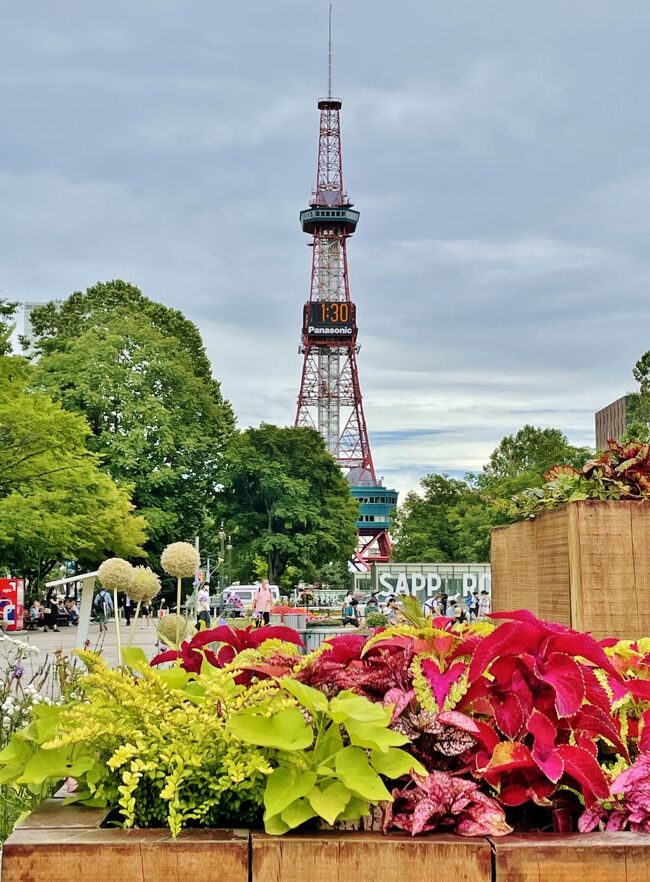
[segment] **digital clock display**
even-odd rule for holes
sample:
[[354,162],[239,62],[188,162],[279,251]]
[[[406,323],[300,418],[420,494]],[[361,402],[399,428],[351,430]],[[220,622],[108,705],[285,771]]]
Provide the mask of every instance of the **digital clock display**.
[[307,336],[319,338],[341,338],[352,337],[356,330],[356,306],[348,301],[312,301],[305,305],[305,323],[304,332]]

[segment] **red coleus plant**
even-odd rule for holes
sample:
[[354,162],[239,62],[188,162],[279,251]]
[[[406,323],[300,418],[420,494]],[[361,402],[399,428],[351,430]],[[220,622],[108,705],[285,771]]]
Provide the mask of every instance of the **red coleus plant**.
[[[302,646],[302,641],[296,630],[283,626],[274,626],[238,628],[227,626],[221,626],[216,628],[199,631],[189,640],[184,641],[178,650],[167,650],[155,656],[151,661],[152,666],[180,659],[181,665],[186,671],[197,674],[200,672],[204,659],[213,666],[221,668],[232,662],[239,653],[246,649],[257,648],[266,640],[275,639]],[[208,647],[217,643],[222,644],[216,651]],[[265,672],[259,670],[258,675],[263,676]],[[250,674],[244,680],[250,679]]]

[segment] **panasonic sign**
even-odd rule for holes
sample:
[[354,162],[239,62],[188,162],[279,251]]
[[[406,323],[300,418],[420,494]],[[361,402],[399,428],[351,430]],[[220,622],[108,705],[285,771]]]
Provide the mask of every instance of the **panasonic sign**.
[[345,327],[332,327],[334,326],[321,327],[310,325],[307,330],[308,335],[313,336],[351,336],[353,332],[353,328],[349,326]]

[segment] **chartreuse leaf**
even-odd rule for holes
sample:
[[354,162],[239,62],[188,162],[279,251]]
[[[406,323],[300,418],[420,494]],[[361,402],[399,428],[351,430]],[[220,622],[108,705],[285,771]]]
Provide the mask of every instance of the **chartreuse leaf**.
[[288,751],[306,749],[310,747],[313,741],[313,732],[297,708],[291,707],[280,711],[269,717],[265,717],[251,713],[242,713],[230,719],[227,724],[227,728],[230,733],[242,741],[259,746],[283,749]]
[[367,723],[350,720],[344,724],[350,738],[351,744],[359,747],[370,748],[386,752],[389,748],[399,746],[408,742],[408,738],[390,729],[380,726],[375,723]]
[[136,670],[142,667],[149,667],[149,663],[146,655],[144,651],[141,647],[126,647],[122,649],[122,658],[125,664]]
[[188,673],[182,668],[178,667],[174,668],[162,669],[156,672],[160,680],[172,689],[182,690],[186,687],[189,677]]
[[349,691],[343,691],[331,700],[329,705],[331,717],[336,723],[344,723],[350,719],[361,722],[374,722],[387,727],[390,722],[392,714],[391,710],[369,700],[363,696],[359,696]]
[[300,774],[293,768],[277,767],[267,779],[264,797],[264,802],[267,818],[282,813],[292,803],[300,799],[311,791],[317,779],[317,775],[313,772],[305,772]]
[[267,818],[265,814],[264,820],[265,828],[265,832],[270,835],[282,835],[287,832],[290,828],[281,818],[279,815]]
[[364,749],[354,746],[347,746],[337,754],[335,765],[335,769],[343,783],[358,796],[373,802],[384,801],[392,801],[392,797],[379,776],[370,765]]
[[395,779],[408,774],[412,771],[424,776],[427,774],[425,767],[416,759],[411,755],[405,751],[391,747],[387,751],[375,750],[371,750],[370,757],[370,762],[375,771],[391,779]]
[[20,784],[34,784],[38,785],[49,779],[59,779],[69,777],[77,778],[92,768],[96,762],[95,758],[88,755],[82,755],[72,761],[68,750],[58,748],[49,750],[42,749],[36,752],[27,763],[21,776],[16,782]]
[[346,820],[355,821],[369,814],[369,805],[368,801],[355,796],[353,796],[350,800],[346,807],[339,815],[336,820]]
[[325,695],[319,691],[298,681],[289,678],[279,680],[279,685],[285,690],[295,697],[312,715],[327,712],[329,703]]
[[24,764],[34,749],[20,734],[14,734],[9,742],[0,752],[0,766],[17,764]]
[[333,824],[336,819],[349,803],[352,795],[346,786],[339,781],[337,781],[322,789],[315,787],[307,793],[307,798],[316,814],[327,821],[329,824]]
[[316,815],[309,801],[303,798],[296,801],[286,808],[281,814],[282,821],[291,829],[295,828]]
[[335,756],[343,747],[343,741],[338,724],[331,723],[326,726],[321,728],[317,737],[316,743],[313,754],[313,760],[317,763],[321,763]]

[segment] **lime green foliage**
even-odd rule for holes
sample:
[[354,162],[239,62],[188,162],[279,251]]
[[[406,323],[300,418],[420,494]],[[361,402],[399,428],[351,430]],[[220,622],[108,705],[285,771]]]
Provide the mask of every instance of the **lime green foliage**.
[[72,776],[79,783],[75,799],[89,805],[117,806],[124,826],[158,826],[167,824],[175,836],[184,825],[222,826],[236,818],[243,824],[258,822],[266,777],[272,769],[260,748],[235,743],[226,730],[227,716],[246,706],[246,698],[231,676],[212,668],[200,683],[178,668],[162,671],[151,670],[140,649],[124,651],[138,676],[127,669],[111,670],[93,653],[80,653],[90,672],[80,682],[83,698],[55,708],[44,708],[25,731],[15,735],[0,756],[0,781],[15,781],[37,792],[50,783]]
[[282,834],[312,818],[319,817],[331,824],[344,820],[356,820],[370,812],[370,806],[393,799],[380,776],[396,778],[414,771],[425,774],[420,763],[398,747],[409,742],[407,738],[389,728],[392,711],[351,692],[344,691],[329,701],[323,693],[291,679],[284,679],[279,683],[283,691],[299,704],[273,710],[271,697],[229,720],[227,730],[244,745],[262,745],[270,749],[269,760],[274,767],[264,795],[264,819],[266,832],[273,834]]

